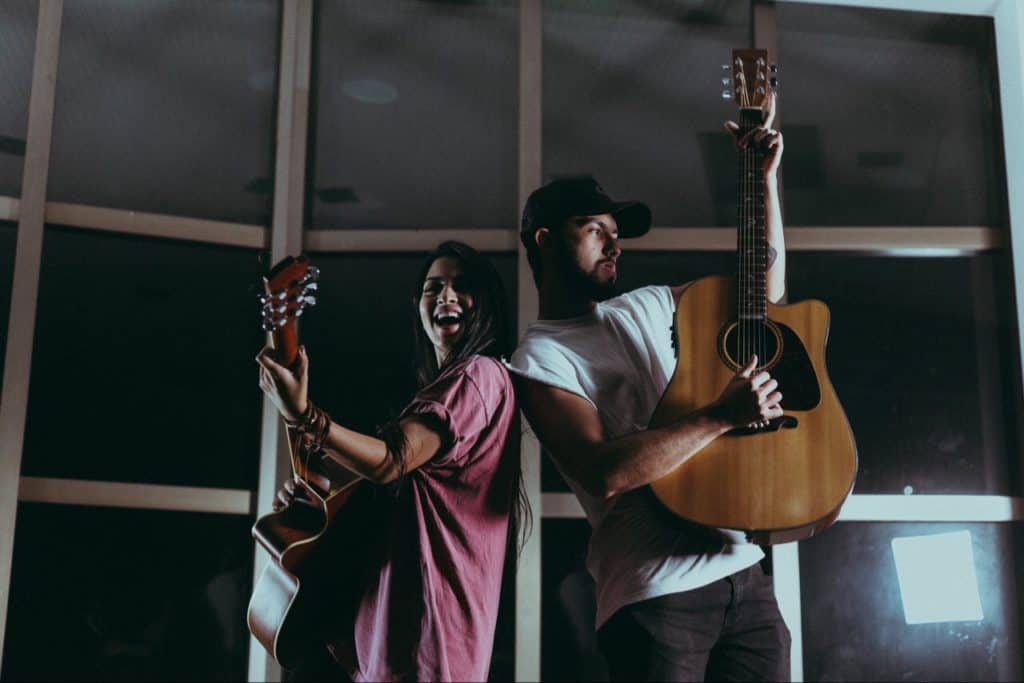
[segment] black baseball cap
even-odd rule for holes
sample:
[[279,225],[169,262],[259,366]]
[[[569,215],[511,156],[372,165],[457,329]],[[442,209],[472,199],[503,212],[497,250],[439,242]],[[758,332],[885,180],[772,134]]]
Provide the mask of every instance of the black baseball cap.
[[652,216],[650,209],[646,204],[634,201],[615,202],[592,177],[575,177],[554,180],[532,192],[525,205],[521,224],[521,240],[528,249],[533,246],[533,233],[538,228],[559,226],[573,216],[604,214],[612,214],[618,226],[620,238],[638,237],[648,232],[651,226]]

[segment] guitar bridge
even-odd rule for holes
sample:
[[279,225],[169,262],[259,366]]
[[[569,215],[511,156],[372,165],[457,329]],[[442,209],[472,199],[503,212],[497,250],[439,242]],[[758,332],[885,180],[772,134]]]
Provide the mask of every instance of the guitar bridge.
[[740,436],[745,436],[768,432],[774,432],[780,429],[793,429],[798,426],[798,422],[797,418],[787,415],[770,420],[767,426],[761,427],[747,427],[735,428],[726,433],[729,435]]

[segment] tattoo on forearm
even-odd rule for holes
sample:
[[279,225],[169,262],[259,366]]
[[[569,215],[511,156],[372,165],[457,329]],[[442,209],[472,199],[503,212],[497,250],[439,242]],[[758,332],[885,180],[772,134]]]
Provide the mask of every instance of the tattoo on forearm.
[[771,268],[775,262],[777,258],[778,254],[776,250],[770,245],[768,245],[767,256],[767,261],[766,270]]

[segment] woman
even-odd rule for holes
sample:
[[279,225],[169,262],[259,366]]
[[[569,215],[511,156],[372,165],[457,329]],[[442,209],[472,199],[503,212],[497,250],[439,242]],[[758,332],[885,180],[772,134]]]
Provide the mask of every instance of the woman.
[[[512,386],[501,358],[511,350],[504,290],[495,268],[469,245],[446,241],[426,260],[418,279],[416,340],[418,393],[395,421],[380,428],[380,438],[360,434],[332,421],[307,398],[309,359],[302,348],[294,370],[277,364],[269,347],[258,355],[261,388],[279,409],[285,421],[310,435],[307,447],[377,484],[391,484],[399,490],[387,513],[366,522],[383,525],[373,533],[381,540],[358,600],[351,636],[332,638],[327,647],[342,672],[357,680],[486,680],[489,668],[508,538],[518,538],[520,523],[529,514],[522,491],[517,443],[511,437],[519,419]],[[275,502],[276,508],[290,503],[295,485],[288,481]]]

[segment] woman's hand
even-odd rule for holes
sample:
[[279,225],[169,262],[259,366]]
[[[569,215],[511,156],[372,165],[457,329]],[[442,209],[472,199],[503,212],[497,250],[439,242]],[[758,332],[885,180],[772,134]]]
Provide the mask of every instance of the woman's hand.
[[292,368],[284,367],[273,358],[274,349],[266,345],[256,357],[256,362],[260,365],[259,384],[264,393],[270,398],[286,421],[295,422],[305,413],[308,407],[308,359],[304,347],[300,347],[297,359]]
[[275,512],[289,506],[295,497],[295,483],[294,479],[290,478],[285,480],[281,489],[276,494],[272,502],[272,508]]

